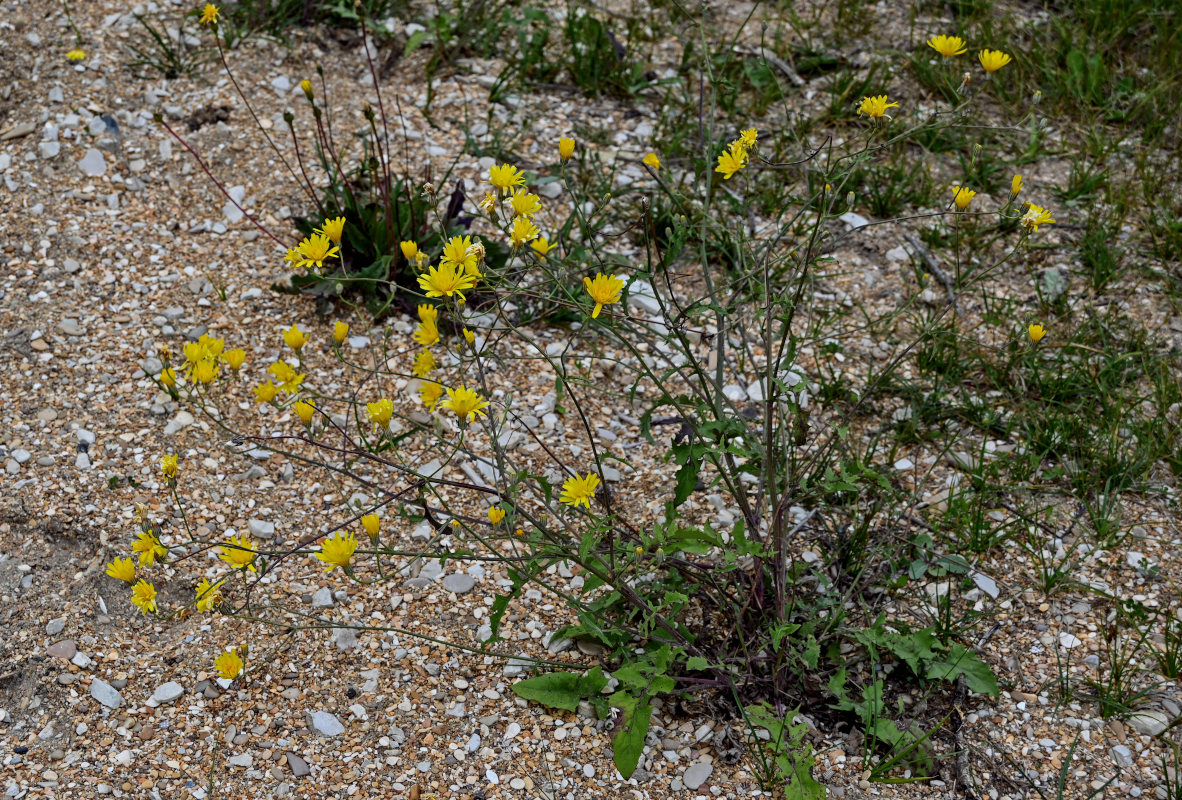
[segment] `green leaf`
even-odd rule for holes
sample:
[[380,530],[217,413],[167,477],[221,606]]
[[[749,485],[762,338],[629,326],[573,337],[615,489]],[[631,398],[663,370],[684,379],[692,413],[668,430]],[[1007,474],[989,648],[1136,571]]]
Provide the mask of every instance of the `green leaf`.
[[645,739],[651,720],[652,707],[646,702],[641,702],[624,692],[616,692],[611,699],[611,705],[623,711],[622,725],[612,738],[613,760],[618,770],[625,779],[629,778],[635,770],[644,747]]
[[405,45],[403,57],[408,56],[420,47],[428,37],[427,30],[418,30],[410,37]]
[[687,500],[697,486],[700,468],[700,462],[691,456],[678,470],[676,474],[676,488],[673,502],[675,506],[679,506]]
[[999,695],[999,686],[991,667],[974,652],[957,643],[952,643],[946,656],[934,661],[928,665],[927,674],[928,679],[955,681],[959,676],[964,675],[967,687],[974,692],[995,697]]
[[709,665],[706,659],[700,656],[691,656],[686,663],[686,669],[692,671],[704,671],[709,669]]
[[559,672],[549,673],[519,682],[513,685],[513,691],[519,696],[542,704],[548,707],[576,711],[580,700],[598,694],[606,686],[608,682],[601,669],[596,667],[584,677],[572,672]]

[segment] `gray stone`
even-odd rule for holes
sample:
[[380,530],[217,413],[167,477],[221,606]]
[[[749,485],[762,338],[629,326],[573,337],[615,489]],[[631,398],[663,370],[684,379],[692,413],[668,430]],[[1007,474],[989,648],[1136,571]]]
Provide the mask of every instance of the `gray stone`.
[[871,223],[868,219],[854,212],[846,212],[838,217],[838,219],[850,225],[855,229],[867,226]]
[[333,598],[332,591],[327,587],[322,587],[312,594],[311,604],[315,608],[323,608],[333,606]]
[[997,599],[999,595],[999,589],[995,581],[990,577],[978,572],[974,572],[971,577],[976,585],[993,599]]
[[301,757],[293,753],[289,752],[286,757],[288,766],[294,777],[304,777],[310,775],[310,768],[306,761]]
[[274,90],[278,93],[283,94],[290,91],[292,85],[290,79],[285,76],[279,76],[271,81],[271,84]]
[[248,528],[251,535],[257,538],[266,539],[270,539],[274,537],[275,533],[275,527],[273,523],[267,521],[255,519],[248,520]]
[[311,723],[313,730],[320,735],[327,737],[334,737],[346,731],[343,725],[337,717],[329,712],[317,711],[312,714]]
[[243,211],[238,207],[242,205],[245,198],[246,188],[241,185],[231,187],[227,190],[230,200],[227,200],[223,208],[223,214],[227,221],[232,224],[240,221],[244,216]]
[[417,577],[433,580],[439,578],[442,573],[442,568],[438,560],[432,559],[424,563]]
[[61,147],[60,141],[41,141],[38,146],[38,153],[41,158],[46,159],[54,158],[59,155]]
[[442,584],[447,591],[457,594],[464,594],[472,590],[475,585],[475,581],[472,576],[462,573],[453,573],[443,577]]
[[19,464],[22,464],[28,461],[31,457],[31,455],[28,451],[21,448],[16,448],[11,453],[12,458]]
[[711,775],[713,771],[713,765],[709,763],[696,763],[688,768],[682,776],[682,781],[686,787],[691,790],[697,790]]
[[658,315],[661,311],[661,307],[652,284],[646,281],[634,278],[629,284],[627,306],[630,311],[647,315]]
[[95,148],[90,148],[84,156],[78,163],[79,167],[84,174],[90,177],[98,177],[105,173],[107,168],[104,155],[101,151]]
[[253,758],[251,754],[241,754],[232,756],[228,759],[228,763],[233,766],[244,768],[249,768],[253,766]]
[[335,628],[332,638],[333,643],[339,650],[345,650],[355,648],[360,644],[357,637],[356,630],[349,628]]
[[157,688],[150,698],[158,704],[170,703],[181,697],[184,693],[184,687],[179,683],[175,681],[168,681]]
[[81,452],[76,455],[75,466],[79,469],[87,469],[91,468],[92,464],[88,454],[84,452]]
[[1138,711],[1130,715],[1127,720],[1128,724],[1141,734],[1151,736],[1157,736],[1164,732],[1169,726],[1169,719],[1163,712],[1156,710],[1147,710],[1145,711]]
[[89,691],[91,697],[106,707],[113,709],[121,707],[124,701],[119,691],[109,684],[98,678],[94,678],[91,683]]
[[1130,749],[1124,745],[1116,745],[1110,751],[1113,759],[1116,764],[1121,767],[1131,767],[1134,763],[1134,758]]
[[47,635],[54,636],[61,633],[65,626],[66,622],[66,618],[57,618],[52,620],[47,624],[46,631]]
[[99,136],[105,133],[107,129],[106,123],[101,115],[96,115],[89,120],[88,125],[88,132],[93,136]]

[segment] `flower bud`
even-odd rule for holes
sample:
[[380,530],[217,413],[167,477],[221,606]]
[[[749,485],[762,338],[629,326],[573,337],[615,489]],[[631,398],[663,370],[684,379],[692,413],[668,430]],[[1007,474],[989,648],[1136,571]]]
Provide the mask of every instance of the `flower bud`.
[[309,102],[314,102],[314,94],[312,84],[308,79],[305,79],[300,82],[300,86]]

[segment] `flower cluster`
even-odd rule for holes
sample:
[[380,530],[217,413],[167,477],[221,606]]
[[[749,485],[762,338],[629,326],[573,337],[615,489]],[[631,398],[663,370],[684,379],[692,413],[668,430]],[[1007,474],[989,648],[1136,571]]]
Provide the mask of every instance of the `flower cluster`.
[[[205,333],[195,342],[189,342],[182,348],[185,361],[183,368],[187,379],[196,384],[207,385],[215,381],[221,373],[220,368],[223,364],[236,374],[245,363],[246,353],[241,349],[226,349],[224,340]],[[176,373],[169,363],[170,354],[161,350],[165,365],[158,377],[160,384],[166,388],[171,389],[176,385]]]
[[321,269],[326,260],[340,257],[340,249],[345,223],[345,217],[326,218],[321,227],[315,229],[295,247],[288,249],[283,260],[290,265],[292,269],[302,268],[307,269]]
[[[960,36],[934,35],[928,40],[927,44],[944,58],[948,59],[967,52],[966,42]],[[1011,56],[1003,51],[997,50],[982,49],[978,54],[978,61],[989,76],[1011,62]]]
[[758,134],[756,129],[752,128],[741,131],[737,139],[729,143],[728,147],[718,158],[718,163],[714,171],[723,174],[724,180],[728,180],[738,171],[748,165],[749,153],[755,147]]

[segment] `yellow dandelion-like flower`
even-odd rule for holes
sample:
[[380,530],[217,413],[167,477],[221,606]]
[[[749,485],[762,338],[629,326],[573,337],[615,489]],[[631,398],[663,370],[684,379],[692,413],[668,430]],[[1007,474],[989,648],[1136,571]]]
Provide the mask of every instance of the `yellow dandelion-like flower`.
[[334,326],[333,337],[334,341],[338,344],[342,344],[347,338],[350,329],[350,325],[341,321],[337,321]]
[[748,163],[748,159],[746,153],[743,149],[733,144],[718,157],[718,162],[714,171],[722,174],[725,181],[728,180],[738,171],[745,167]]
[[440,261],[440,266],[447,265],[470,273],[476,265],[478,255],[472,249],[471,236],[453,236],[444,245]]
[[1018,174],[1015,174],[1011,183],[1011,195],[1015,197],[1020,193],[1023,184],[1022,175]]
[[1021,224],[1026,228],[1028,232],[1037,232],[1040,225],[1054,223],[1055,221],[1051,216],[1051,212],[1032,203],[1027,203],[1027,211],[1020,220]]
[[420,400],[429,411],[433,412],[444,391],[443,387],[438,382],[429,381],[422,384],[419,390],[419,396]]
[[510,195],[510,205],[515,216],[530,216],[539,212],[542,207],[539,196],[529,192],[523,188],[515,188]]
[[400,249],[405,258],[409,261],[413,261],[418,254],[419,250],[417,243],[412,241],[402,241],[400,244]]
[[506,512],[504,508],[498,505],[496,505],[489,508],[488,513],[488,520],[494,525],[498,524],[506,517]]
[[154,530],[148,530],[139,532],[136,539],[132,544],[132,553],[138,553],[139,566],[143,568],[151,566],[167,557],[169,550],[161,543]]
[[241,368],[244,363],[246,355],[245,351],[239,347],[225,352],[222,357],[223,361],[234,371],[236,372]]
[[320,552],[316,554],[316,558],[327,564],[326,571],[330,571],[335,568],[346,569],[350,564],[351,559],[358,546],[354,535],[351,531],[343,535],[339,530],[333,537],[323,540]]
[[558,242],[550,243],[544,236],[540,236],[530,243],[531,249],[533,249],[540,259],[545,260],[549,253],[558,246]]
[[310,425],[315,413],[315,403],[311,400],[305,400],[301,399],[294,403],[292,407],[297,416],[304,425]]
[[455,294],[461,302],[465,302],[464,291],[475,287],[477,278],[455,265],[441,263],[439,267],[431,267],[428,272],[418,276],[418,284],[428,297],[450,297]]
[[381,522],[379,515],[375,513],[372,513],[361,517],[360,521],[371,541],[376,541],[379,535]]
[[268,372],[272,374],[280,383],[279,388],[286,392],[291,393],[297,391],[305,376],[304,374],[299,374],[288,364],[284,361],[277,361],[268,368]]
[[86,52],[79,48],[74,48],[66,53],[66,58],[72,62],[76,62],[86,58]]
[[286,345],[299,352],[309,339],[308,334],[300,330],[294,323],[291,327],[283,331],[283,339]]
[[899,103],[888,103],[888,96],[884,94],[879,96],[869,96],[864,98],[856,112],[860,115],[866,115],[876,121],[880,120],[885,117],[890,120],[890,116],[885,112],[890,108],[899,106]]
[[575,139],[568,137],[560,137],[558,145],[560,159],[564,161],[569,159],[573,155],[576,145]]
[[643,157],[642,163],[654,170],[658,170],[661,166],[660,158],[654,153],[650,152]]
[[269,379],[265,384],[259,385],[254,390],[256,397],[259,402],[268,403],[273,402],[277,396],[279,390]]
[[192,374],[192,378],[196,383],[207,384],[212,383],[218,377],[218,366],[216,361],[211,358],[206,358],[199,361],[193,366]]
[[1036,323],[1028,325],[1028,334],[1032,342],[1037,343],[1046,335],[1046,329],[1040,324]]
[[366,404],[366,412],[369,419],[377,426],[384,428],[388,426],[393,414],[393,404],[391,400],[387,398],[383,398],[375,402]]
[[226,680],[232,680],[238,677],[242,672],[244,668],[244,663],[236,648],[229,648],[216,658],[214,663],[215,669],[219,677]]
[[504,194],[508,194],[514,186],[525,185],[525,174],[514,166],[507,164],[490,166],[489,177],[490,183]]
[[424,378],[437,367],[436,361],[431,351],[424,349],[417,352],[412,368],[412,373],[415,377]]
[[133,561],[129,558],[115,558],[106,565],[105,573],[109,576],[125,582],[129,584],[133,583],[135,579],[135,566]]
[[[314,102],[314,93],[313,86],[310,80],[306,79],[302,79],[299,85],[309,102]],[[339,238],[335,241],[339,242]]]
[[247,537],[233,535],[228,538],[226,543],[219,548],[219,558],[234,568],[245,569],[255,572],[254,562],[257,554]]
[[334,243],[340,245],[343,233],[343,228],[345,224],[345,218],[342,216],[334,219],[325,219],[321,228],[315,229],[316,231],[326,237]]
[[608,276],[598,273],[594,279],[584,277],[584,285],[585,289],[595,303],[592,318],[598,318],[603,306],[620,302],[624,280],[614,275]]
[[527,217],[518,216],[514,218],[510,232],[510,238],[512,243],[515,248],[521,247],[538,237],[540,232],[536,225]]
[[491,404],[487,401],[482,399],[478,393],[462,385],[455,389],[447,388],[448,399],[444,401],[441,405],[454,411],[460,420],[470,422],[474,420],[477,415],[486,416],[484,409]]
[[163,456],[161,462],[161,471],[164,477],[168,480],[176,480],[179,466],[178,463],[178,456],[174,454]]
[[740,130],[740,136],[732,146],[736,144],[746,151],[754,149],[757,143],[758,135],[758,130],[754,128],[749,129]]
[[984,49],[977,55],[982,66],[988,74],[992,74],[1011,62],[1012,59],[1010,55],[998,50],[992,50]]
[[466,343],[470,346],[475,346],[476,337],[475,333],[466,327],[462,329],[462,334]]
[[133,587],[132,602],[135,605],[145,614],[154,613],[157,611],[156,590],[152,584],[141,578]]
[[215,4],[206,4],[203,8],[200,16],[199,23],[203,25],[216,25],[218,21],[219,9]]
[[207,579],[203,578],[197,586],[195,590],[195,601],[197,609],[201,612],[206,612],[210,611],[222,603],[223,599],[220,591],[225,582],[224,580],[219,581],[212,583]]
[[497,206],[497,196],[494,192],[488,191],[479,203],[479,208],[485,213],[491,215],[495,210]]
[[566,505],[575,506],[582,505],[590,510],[590,501],[594,496],[600,482],[600,476],[590,471],[585,477],[575,476],[566,479],[563,484],[563,489],[559,501]]
[[163,386],[171,388],[176,385],[176,370],[170,367],[165,367],[161,372],[158,379]]
[[963,54],[967,50],[964,40],[957,36],[935,35],[928,40],[927,44],[945,58],[950,58],[957,55]]
[[965,187],[954,186],[954,201],[957,207],[963,212],[967,208],[976,194],[976,192]]
[[425,347],[428,347],[439,342],[440,338],[437,326],[434,320],[427,321],[423,320],[416,328],[412,337],[417,343]]
[[314,266],[318,268],[322,267],[325,260],[339,255],[339,249],[328,236],[320,233],[314,233],[303,240],[295,247],[299,257],[294,266],[308,268]]

